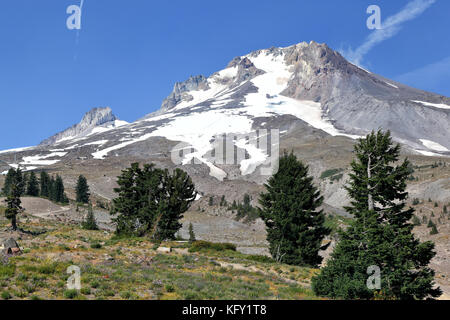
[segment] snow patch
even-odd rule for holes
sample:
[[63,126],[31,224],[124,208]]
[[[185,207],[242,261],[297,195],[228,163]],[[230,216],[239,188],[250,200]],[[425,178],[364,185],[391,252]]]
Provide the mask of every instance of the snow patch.
[[437,151],[444,152],[448,152],[449,150],[445,147],[436,142],[424,139],[420,139],[420,140],[425,147],[432,150]]
[[91,153],[95,160],[96,159],[102,160],[103,159],[112,151],[121,149],[129,145],[149,139],[152,135],[151,134],[147,134],[135,139],[134,139],[130,141],[124,142],[120,144],[98,151],[94,153]]
[[411,100],[413,102],[427,106],[439,108],[444,109],[450,109],[450,106],[445,104],[437,104],[426,102],[421,101]]
[[54,152],[47,155],[40,155],[25,157],[22,160],[21,165],[45,165],[43,166],[55,164],[60,161],[60,159],[52,160],[44,160],[47,159],[57,157],[63,157],[68,153],[66,152]]
[[2,154],[16,152],[26,151],[35,148],[33,147],[22,147],[24,148],[19,148],[11,149],[0,151],[0,154]]

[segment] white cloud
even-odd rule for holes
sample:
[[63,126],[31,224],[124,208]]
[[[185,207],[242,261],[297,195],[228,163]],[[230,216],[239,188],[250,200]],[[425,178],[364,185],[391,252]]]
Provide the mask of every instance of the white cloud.
[[343,50],[342,54],[354,64],[360,65],[364,57],[374,46],[396,35],[401,29],[402,24],[415,18],[422,14],[427,9],[437,1],[435,0],[413,0],[406,5],[400,12],[385,19],[382,24],[382,29],[374,30],[366,39],[364,43],[354,50],[351,49],[347,50]]

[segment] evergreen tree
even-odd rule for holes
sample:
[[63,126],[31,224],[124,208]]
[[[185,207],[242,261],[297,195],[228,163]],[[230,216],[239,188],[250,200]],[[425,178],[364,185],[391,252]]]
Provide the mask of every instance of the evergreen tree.
[[50,185],[51,183],[49,175],[44,171],[43,170],[40,174],[40,195],[41,197],[50,198],[50,191],[51,187]]
[[88,203],[90,195],[89,191],[89,187],[87,183],[87,179],[82,175],[80,175],[77,182],[76,189],[76,201],[79,203]]
[[24,172],[22,176],[23,178],[23,184],[24,188],[23,189],[23,194],[22,192],[21,196],[27,195],[27,189],[30,178],[30,176],[29,172]]
[[39,183],[37,179],[36,174],[33,172],[31,172],[27,184],[27,188],[26,195],[35,197],[39,196]]
[[113,207],[110,214],[117,216],[113,220],[117,226],[116,232],[119,234],[129,234],[141,236],[147,235],[159,240],[170,239],[174,239],[176,233],[182,226],[179,222],[183,214],[195,199],[196,195],[193,184],[190,177],[183,171],[177,168],[171,176],[167,170],[156,169],[153,164],[145,164],[142,170],[137,163],[133,163],[130,168],[125,169],[119,177],[117,182],[119,187],[114,190],[119,196],[113,200]]
[[[346,189],[352,199],[351,205],[345,209],[355,217],[348,229],[340,234],[340,239],[326,267],[322,268],[320,274],[312,279],[312,287],[317,295],[345,299],[371,299],[376,296],[388,299],[421,299],[440,296],[441,290],[434,288],[434,271],[427,266],[435,254],[433,242],[420,243],[412,233],[413,225],[409,222],[414,212],[413,208],[405,209],[406,200],[408,195],[405,190],[409,172],[407,159],[397,166],[392,166],[399,161],[400,145],[393,145],[389,130],[385,133],[379,131],[370,134],[355,146],[356,159],[351,164],[350,182]],[[378,266],[381,271],[381,290],[367,287],[369,266]]]
[[6,199],[7,207],[5,213],[6,218],[11,220],[12,229],[17,231],[17,215],[22,210],[20,197],[23,194],[24,186],[23,178],[21,170],[18,167],[11,176],[10,187],[9,193]]
[[430,230],[430,235],[434,235],[438,234],[438,230],[436,225],[433,225],[431,231]]
[[82,224],[82,227],[87,230],[98,230],[98,228],[93,210],[92,203],[89,202],[88,211],[87,215],[85,219]]
[[7,173],[2,191],[2,193],[4,196],[8,196],[9,195],[11,190],[11,186],[15,178],[16,173],[15,169],[11,168],[12,169],[9,169]]
[[161,216],[158,223],[158,233],[154,236],[160,240],[171,239],[175,239],[175,234],[183,225],[179,222],[183,217],[183,213],[187,211],[192,203],[195,199],[197,194],[195,190],[195,186],[188,174],[184,171],[178,168],[173,171],[172,176],[167,169],[163,171],[162,179],[163,192],[160,201],[162,205],[163,211],[160,212]]
[[421,224],[420,219],[415,215],[413,215],[412,222],[414,226],[420,226]]
[[[323,203],[323,198],[318,190],[313,184],[313,178],[308,175],[308,167],[298,160],[293,153],[285,154],[279,159],[279,171],[271,177],[265,185],[268,193],[262,193],[260,197],[261,208],[259,214],[266,224],[267,234],[267,239],[270,245],[270,251],[273,258],[280,262],[296,265],[313,266],[319,265],[322,260],[319,254],[321,243],[325,236],[329,234],[330,230],[324,226],[325,216],[322,211],[316,210]],[[248,194],[244,201],[244,206],[250,204],[250,198]]]
[[192,223],[190,223],[189,226],[189,242],[192,243],[196,241],[196,239]]

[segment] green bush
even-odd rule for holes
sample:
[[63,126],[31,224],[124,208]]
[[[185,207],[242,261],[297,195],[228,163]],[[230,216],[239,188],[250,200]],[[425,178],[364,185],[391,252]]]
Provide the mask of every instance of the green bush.
[[236,251],[236,245],[229,243],[214,243],[206,241],[195,241],[192,245],[189,250],[189,252],[196,252],[204,250],[223,251],[229,250],[234,251]]
[[64,291],[64,297],[67,299],[73,299],[77,297],[78,295],[78,291],[75,289],[70,289],[72,290],[68,290]]
[[96,242],[92,243],[91,243],[90,247],[93,249],[98,249],[102,248],[102,245],[100,243]]
[[0,278],[9,278],[13,276],[14,276],[16,267],[14,266],[16,265],[4,265],[0,264]]
[[247,258],[245,259],[263,263],[273,263],[276,261],[271,258],[271,257],[260,255],[249,255],[244,257]]
[[337,169],[330,169],[323,172],[322,173],[320,177],[320,179],[324,180],[325,179],[329,177],[331,177],[343,171],[343,169],[341,168]]
[[12,295],[7,291],[3,291],[1,294],[1,298],[5,300],[8,300],[12,298]]

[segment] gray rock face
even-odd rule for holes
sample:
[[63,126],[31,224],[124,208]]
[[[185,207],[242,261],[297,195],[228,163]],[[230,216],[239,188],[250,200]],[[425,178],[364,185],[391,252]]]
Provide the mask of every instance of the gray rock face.
[[163,102],[161,108],[162,111],[166,111],[171,109],[179,103],[183,101],[191,101],[193,97],[185,92],[192,91],[207,90],[208,86],[207,79],[202,75],[197,76],[192,76],[187,80],[183,82],[178,82],[176,83],[172,92]]
[[100,126],[107,126],[109,125],[114,126],[114,123],[117,118],[109,107],[104,108],[95,108],[86,113],[82,119],[81,122],[41,142],[40,146],[52,145],[59,141],[66,139],[73,138],[86,135],[92,132],[93,129]]
[[311,42],[310,44],[302,43],[285,49],[285,61],[294,68],[295,73],[283,94],[290,97],[301,100],[312,100],[321,103],[324,113],[333,123],[336,127],[348,133],[364,135],[369,131],[381,128],[385,130],[389,129],[397,140],[404,142],[415,148],[424,148],[419,139],[424,139],[436,142],[450,150],[450,109],[438,108],[433,106],[415,102],[420,101],[435,104],[442,104],[450,106],[450,98],[412,88],[390,80],[364,70],[348,62],[338,53],[332,50],[327,45]]

